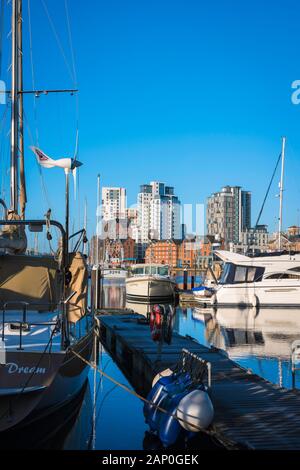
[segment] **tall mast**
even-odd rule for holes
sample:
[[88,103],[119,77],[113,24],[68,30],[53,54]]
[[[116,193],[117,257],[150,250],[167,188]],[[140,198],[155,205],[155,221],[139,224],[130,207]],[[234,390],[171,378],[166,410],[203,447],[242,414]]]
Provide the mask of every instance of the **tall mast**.
[[18,95],[19,85],[18,80],[19,76],[18,69],[18,64],[19,60],[18,53],[18,5],[21,0],[12,0],[12,60],[11,107],[11,148],[10,189],[10,197],[11,209],[16,212],[18,211],[18,168],[17,164],[18,152]]
[[[84,214],[84,229],[87,234],[87,200],[85,197]],[[84,243],[83,251],[86,256],[87,253],[87,243]]]
[[283,201],[284,181],[284,175],[285,155],[285,151],[286,137],[282,137],[282,141],[281,162],[281,170],[280,191],[280,203],[279,214],[278,243],[278,249],[281,250],[282,246],[281,240],[282,228],[282,223],[283,205]]
[[23,120],[23,92],[22,94],[23,86],[23,47],[22,28],[23,24],[22,11],[22,0],[18,0],[18,80],[19,94],[18,98],[19,132],[19,150],[20,192],[19,198],[20,214],[23,219],[25,218],[25,208],[27,200],[26,191],[25,179],[24,156],[24,143]]
[[101,220],[101,208],[100,189],[100,174],[98,174],[97,177],[97,216],[96,225],[97,223],[96,230],[96,264],[98,268],[99,266],[99,235]]

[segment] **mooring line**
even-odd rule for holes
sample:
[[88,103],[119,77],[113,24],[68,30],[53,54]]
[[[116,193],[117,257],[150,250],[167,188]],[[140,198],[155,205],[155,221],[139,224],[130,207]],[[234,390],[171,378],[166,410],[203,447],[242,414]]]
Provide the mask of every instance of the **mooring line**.
[[[174,418],[178,421],[192,426],[196,430],[208,434],[208,435],[216,438],[217,434],[213,429],[205,429],[193,424],[192,425],[187,421],[168,411],[144,397],[112,377],[99,368],[93,363],[87,360],[71,348],[71,352],[86,364],[103,376],[132,395],[144,402],[154,407],[159,411],[169,416]],[[187,414],[186,415],[191,418],[195,418],[197,417]],[[228,442],[227,445],[233,445]]]

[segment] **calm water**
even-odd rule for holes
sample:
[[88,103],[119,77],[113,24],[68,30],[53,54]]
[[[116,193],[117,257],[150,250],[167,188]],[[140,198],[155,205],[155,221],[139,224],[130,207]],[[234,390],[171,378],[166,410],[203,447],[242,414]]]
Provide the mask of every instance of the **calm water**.
[[[209,309],[177,307],[175,313],[174,330],[183,335],[189,335],[205,345],[213,345],[226,351],[231,358],[240,364],[274,383],[291,388],[291,372],[290,353],[292,341],[300,339],[300,310],[263,310],[257,313],[251,309],[240,310],[236,309],[219,309],[215,311]],[[140,401],[105,378],[101,379],[91,371],[89,377],[89,383],[84,395],[78,405],[76,413],[59,433],[51,431],[50,440],[42,440],[40,444],[36,441],[34,446],[43,447],[73,449],[147,449],[155,444],[149,440],[143,416],[142,405]],[[140,304],[126,303],[124,286],[111,282],[104,284],[103,298],[105,306],[114,307],[127,307],[145,315],[150,306]],[[100,354],[100,366],[110,375],[130,387],[126,379],[106,352],[102,350]],[[300,388],[300,370],[295,385]]]

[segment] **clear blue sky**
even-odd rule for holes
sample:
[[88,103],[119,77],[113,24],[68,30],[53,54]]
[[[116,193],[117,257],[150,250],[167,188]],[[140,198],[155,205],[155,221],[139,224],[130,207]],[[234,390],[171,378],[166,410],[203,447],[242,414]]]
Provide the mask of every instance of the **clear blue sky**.
[[[299,223],[300,190],[300,107],[291,104],[291,83],[300,77],[299,45],[300,41],[299,15],[300,5],[296,0],[277,1],[201,0],[68,0],[79,90],[79,132],[80,138],[79,159],[85,163],[80,172],[80,200],[88,199],[90,228],[94,221],[97,172],[101,173],[102,183],[107,186],[123,186],[127,188],[129,204],[135,203],[139,184],[156,179],[174,186],[183,204],[205,202],[207,196],[225,184],[240,185],[253,193],[252,219],[254,223],[280,150],[282,134],[288,136],[284,225]],[[43,150],[54,157],[73,155],[75,145],[76,103],[75,97],[55,95],[39,98],[37,108],[39,143]],[[31,0],[31,15],[36,88],[57,88],[72,87],[73,83],[40,0]],[[29,214],[37,217],[49,206],[43,197],[38,170],[31,153],[27,150],[26,159],[29,193]],[[57,218],[63,217],[63,174],[58,170],[44,170],[44,176],[50,203]],[[71,55],[63,0],[45,0],[65,51],[67,60],[71,65]],[[262,219],[274,231],[278,210],[278,174]],[[24,1],[24,34],[25,88],[32,88],[28,28],[27,1]],[[26,99],[27,118],[35,144],[35,124],[31,97]],[[9,40],[5,39],[3,78],[7,79],[7,69]],[[27,147],[32,143],[28,137]]]

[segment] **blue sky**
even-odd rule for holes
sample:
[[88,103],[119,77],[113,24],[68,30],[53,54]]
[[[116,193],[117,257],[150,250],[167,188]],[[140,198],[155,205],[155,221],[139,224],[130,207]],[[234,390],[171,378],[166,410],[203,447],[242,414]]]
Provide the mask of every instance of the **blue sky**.
[[[207,196],[227,184],[240,185],[253,193],[252,219],[254,224],[280,150],[282,134],[287,136],[284,226],[299,222],[300,196],[300,107],[291,103],[291,83],[300,77],[299,49],[300,39],[299,18],[300,4],[293,0],[282,1],[198,0],[109,0],[68,0],[79,93],[79,159],[85,164],[80,171],[80,211],[77,200],[74,216],[82,218],[84,197],[88,200],[90,229],[93,229],[96,200],[96,180],[98,171],[105,186],[123,186],[127,188],[129,204],[135,203],[139,184],[156,179],[174,186],[182,202],[188,204],[204,203]],[[72,69],[72,55],[69,43],[64,0],[44,0],[59,36],[61,47],[56,41],[41,0],[30,0],[35,84],[37,88],[68,88],[74,85],[60,48],[64,49],[66,59]],[[36,111],[40,147],[54,158],[74,154],[76,127],[76,97],[53,95],[38,98]],[[31,153],[27,149],[26,157],[29,197],[28,215],[37,216],[42,215],[50,203],[57,218],[63,218],[63,175],[58,169],[43,171],[48,200],[43,196],[38,169]],[[24,1],[24,38],[25,88],[32,88],[28,24],[27,1]],[[277,185],[279,179],[278,174],[262,219],[273,232],[278,212]],[[26,144],[37,143],[32,99],[27,97],[25,102],[28,127]],[[9,39],[5,38],[2,77],[9,82],[8,68]],[[5,146],[1,154],[3,169],[7,164],[8,152]],[[6,6],[6,24],[10,8]]]

